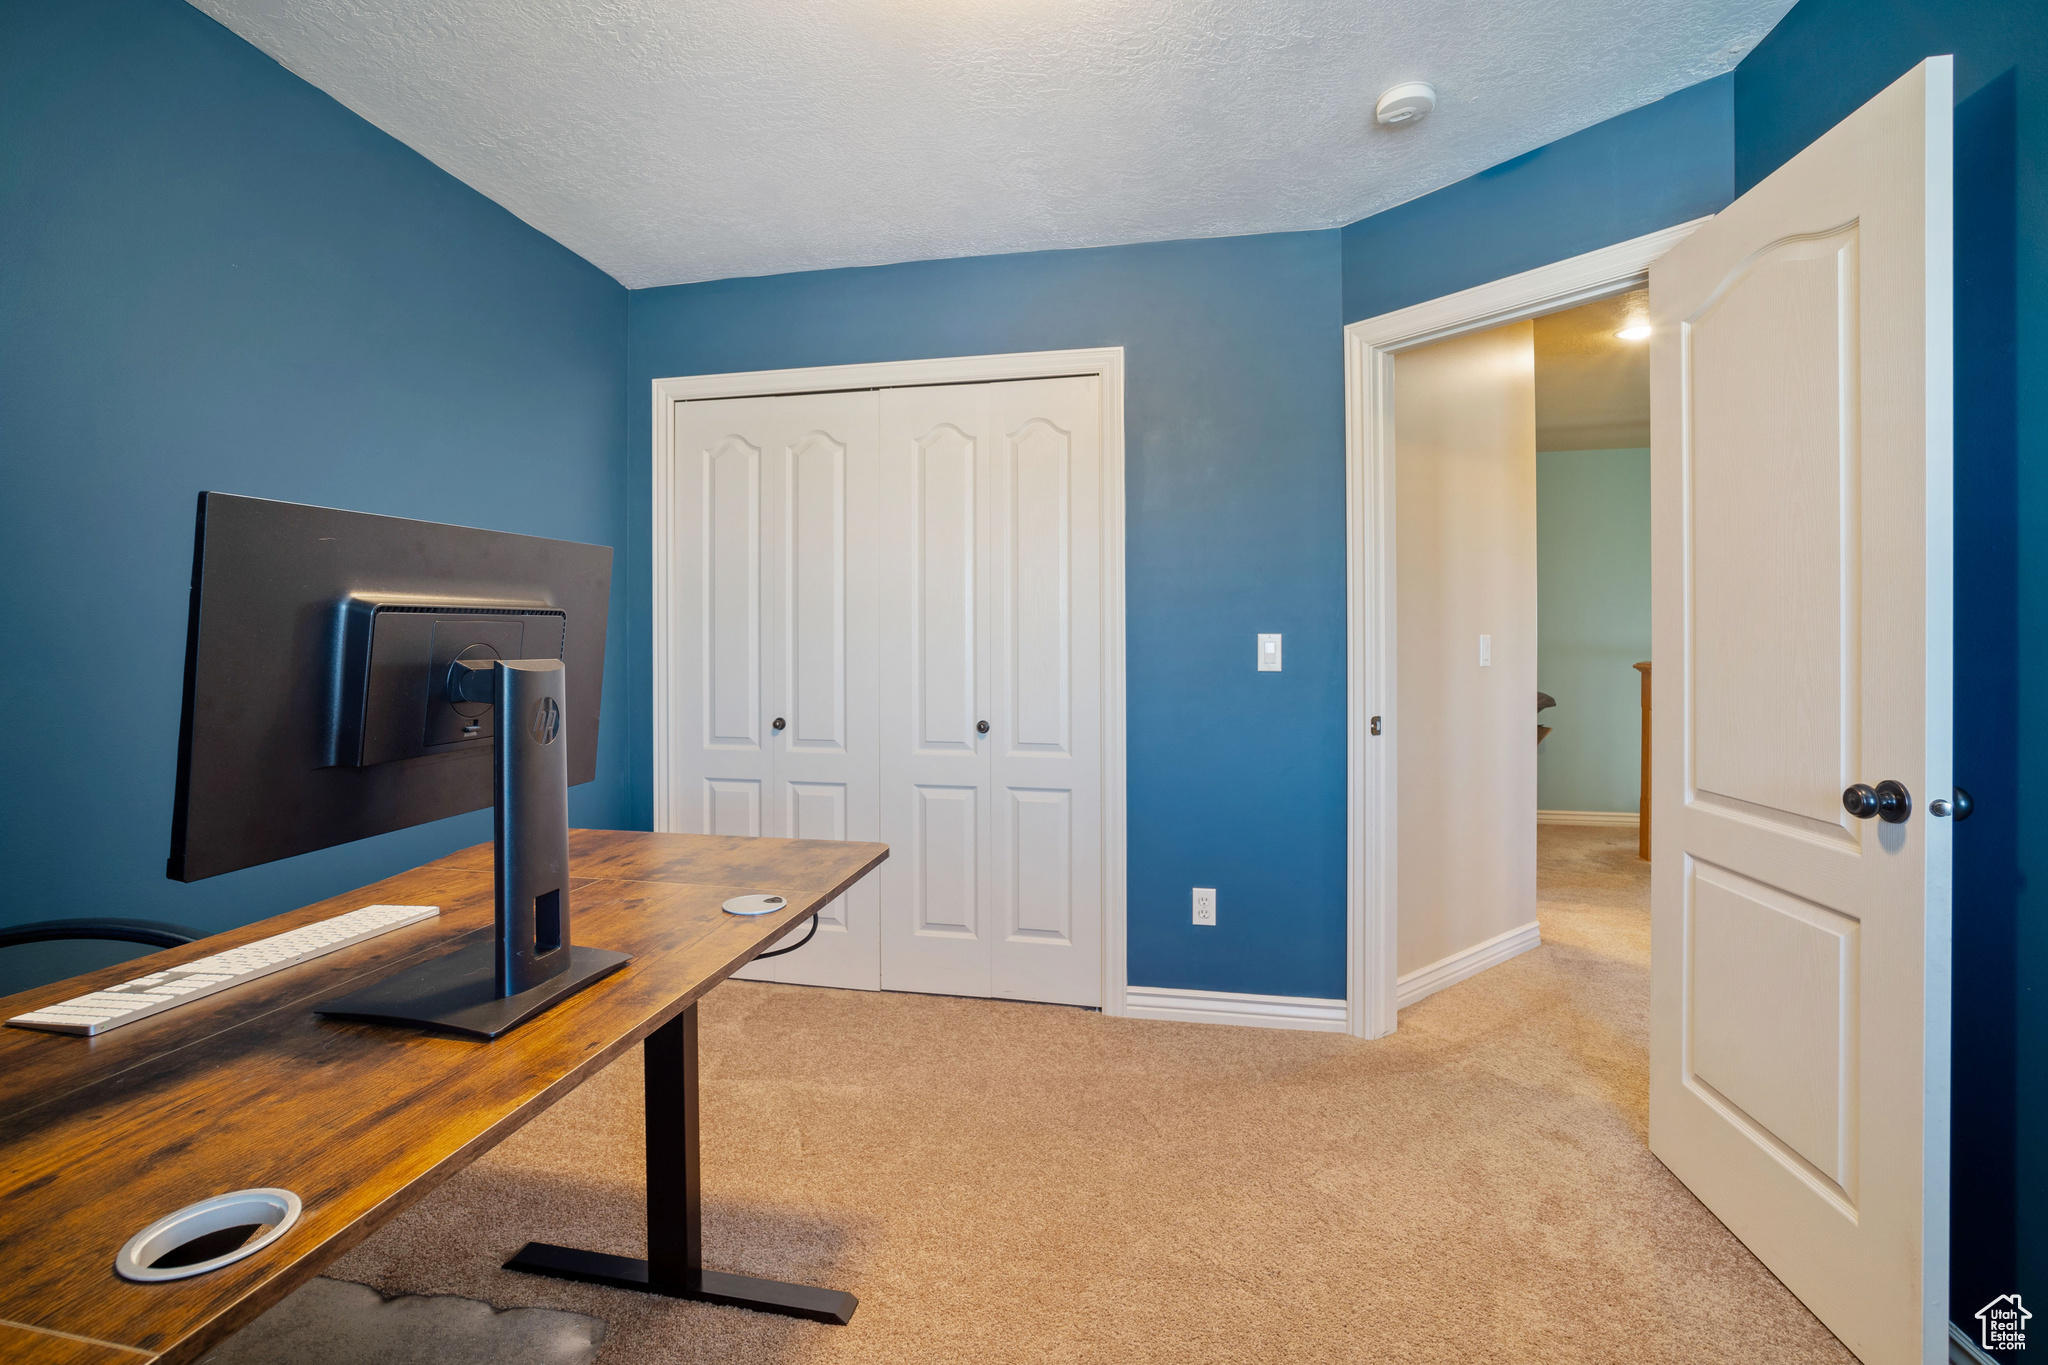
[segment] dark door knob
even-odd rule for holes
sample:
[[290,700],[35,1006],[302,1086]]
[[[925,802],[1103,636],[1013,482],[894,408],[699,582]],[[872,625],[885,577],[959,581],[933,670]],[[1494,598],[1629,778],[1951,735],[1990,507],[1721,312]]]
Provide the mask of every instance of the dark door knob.
[[1892,780],[1884,780],[1877,785],[1876,792],[1879,807],[1878,817],[1886,823],[1901,824],[1908,820],[1912,811],[1912,801],[1909,791],[1901,784]]
[[1843,792],[1843,805],[1848,812],[1861,819],[1879,818],[1887,823],[1898,824],[1908,821],[1913,808],[1909,791],[1900,783],[1888,779],[1881,782],[1874,788],[1862,783],[1854,784]]
[[983,734],[988,734],[990,727],[989,722],[983,720],[978,723],[976,728],[978,733]]
[[1929,813],[1938,817],[1952,816],[1957,822],[1967,819],[1974,810],[1974,800],[1968,791],[1958,786],[1953,789],[1953,796],[1951,800],[1936,799],[1930,802]]
[[776,731],[780,731],[784,729],[786,724],[785,718],[780,717],[776,717],[772,723],[772,728]]

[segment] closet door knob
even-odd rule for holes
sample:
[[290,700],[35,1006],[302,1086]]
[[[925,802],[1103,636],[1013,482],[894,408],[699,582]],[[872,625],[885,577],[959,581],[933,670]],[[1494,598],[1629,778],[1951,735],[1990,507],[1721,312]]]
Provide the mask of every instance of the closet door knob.
[[1853,785],[1843,793],[1843,805],[1848,812],[1862,819],[1881,818],[1885,823],[1898,824],[1908,821],[1913,810],[1910,792],[1898,781],[1886,779],[1873,787],[1859,783]]
[[989,721],[983,720],[978,723],[976,728],[978,733],[983,734],[987,734],[990,729]]
[[785,719],[781,717],[776,717],[772,723],[773,730],[778,731],[782,731],[785,727],[786,723]]

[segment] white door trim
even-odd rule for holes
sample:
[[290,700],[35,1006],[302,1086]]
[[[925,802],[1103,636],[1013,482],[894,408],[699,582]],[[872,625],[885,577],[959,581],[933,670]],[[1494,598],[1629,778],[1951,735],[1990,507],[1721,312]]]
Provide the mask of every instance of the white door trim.
[[1346,1006],[1343,1000],[1131,986],[1128,992],[1128,1011],[1131,1017],[1172,1021],[1342,1033],[1346,1030]]
[[[1356,1036],[1375,1039],[1395,1031],[1398,1007],[1396,864],[1397,837],[1395,652],[1394,359],[1403,350],[1555,311],[1643,284],[1649,264],[1708,220],[1703,218],[1509,277],[1345,326],[1348,687],[1347,820],[1347,1029]],[[1387,717],[1382,736],[1369,734],[1370,717]]]
[[653,825],[658,832],[672,829],[674,740],[668,729],[669,704],[676,682],[669,625],[673,482],[673,405],[678,401],[1095,375],[1101,380],[1103,553],[1101,582],[1103,886],[1102,1012],[1113,1016],[1127,1013],[1126,945],[1124,355],[1122,347],[1095,348],[659,378],[652,381],[652,669]]

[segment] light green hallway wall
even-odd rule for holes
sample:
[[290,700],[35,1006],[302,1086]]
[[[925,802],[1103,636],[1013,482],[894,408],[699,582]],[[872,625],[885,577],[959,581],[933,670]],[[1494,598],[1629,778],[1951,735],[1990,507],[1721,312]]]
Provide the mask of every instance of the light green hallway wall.
[[1649,451],[1645,449],[1540,452],[1537,456],[1538,579],[1538,687],[1558,700],[1540,719],[1555,729],[1539,748],[1538,805],[1545,810],[1636,812],[1639,800],[1640,676],[1631,665],[1650,656],[1650,533]]

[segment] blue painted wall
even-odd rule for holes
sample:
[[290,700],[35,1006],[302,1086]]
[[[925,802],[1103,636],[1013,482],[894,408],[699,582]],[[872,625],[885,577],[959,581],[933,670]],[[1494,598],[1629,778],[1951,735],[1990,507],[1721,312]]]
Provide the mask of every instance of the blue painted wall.
[[[66,0],[60,4],[7,3],[0,14],[0,579],[9,584],[9,638],[17,650],[0,792],[0,857],[8,871],[0,922],[94,913],[169,919],[216,930],[277,913],[491,836],[488,811],[186,886],[165,879],[196,493],[205,488],[614,544],[622,535],[626,291],[605,275],[400,145],[179,0]],[[615,627],[598,781],[572,793],[573,819],[613,826],[625,817],[624,631]]]
[[[695,284],[632,293],[630,387],[636,399],[657,376],[1114,344],[1127,347],[1127,554],[1130,981],[1137,985],[1330,997],[1344,994],[1344,703],[1341,324],[1718,211],[1732,195],[1732,78],[1691,88],[1338,232],[1290,234],[967,259]],[[645,534],[648,477],[632,473],[635,733],[647,734]],[[1288,635],[1287,671],[1259,676],[1249,667],[1251,636],[1276,629]],[[1219,926],[1189,925],[1188,890],[1196,884],[1219,888]],[[634,824],[652,816],[648,755],[635,746]],[[629,449],[646,450],[646,418],[636,400]]]
[[1488,282],[1717,212],[1733,198],[1732,74],[1700,83],[1342,229],[1344,320],[1348,323]]
[[1545,810],[1636,812],[1640,805],[1641,753],[1640,675],[1632,664],[1650,658],[1650,450],[1642,448],[1537,452],[1538,591],[1538,687],[1558,700],[1537,719],[1555,729],[1538,747],[1538,808]]
[[2018,775],[2048,762],[2048,646],[2039,630],[2048,601],[2048,7],[2035,0],[1802,0],[1735,73],[1736,161],[1739,187],[1750,187],[1927,55],[1956,57],[1956,578],[1956,775],[1980,800],[1975,816],[1956,830],[1952,1316],[1970,1327],[1975,1310],[1998,1294],[2048,1295],[2048,1098],[2041,1081],[2048,1058],[2048,842],[2022,821]]
[[[476,816],[186,887],[162,881],[191,494],[208,487],[622,544],[601,781],[575,794],[578,822],[629,827],[648,824],[645,383],[655,375],[1108,344],[1126,346],[1131,965],[1135,984],[1334,997],[1343,994],[1342,408],[1337,329],[1352,304],[1374,312],[1710,211],[1726,196],[1726,82],[1709,82],[1347,230],[923,263],[626,292],[175,0],[92,1],[60,8],[9,7],[0,70],[4,426],[15,494],[0,514],[1,564],[46,589],[26,606],[32,635],[53,658],[75,657],[110,634],[166,680],[148,700],[81,678],[34,682],[29,702],[52,722],[18,749],[1,839],[29,871],[11,918],[114,910],[224,927],[326,893],[485,835]],[[1249,637],[1267,629],[1290,636],[1287,672],[1260,676],[1247,667]],[[1187,887],[1218,886],[1222,924],[1199,932],[1186,922]],[[67,883],[56,869],[91,850],[93,875]]]
[[[1334,998],[1345,993],[1344,510],[1338,235],[1333,231],[977,258],[736,280],[636,291],[630,296],[632,451],[648,450],[647,384],[658,376],[1109,345],[1126,347],[1127,644],[1130,979],[1134,984]],[[646,552],[649,477],[643,455],[631,464],[636,734],[648,734]],[[1254,672],[1254,635],[1285,633],[1286,671]],[[1189,923],[1192,886],[1218,888],[1219,925],[1197,929]],[[651,785],[639,745],[635,821],[648,819]]]

